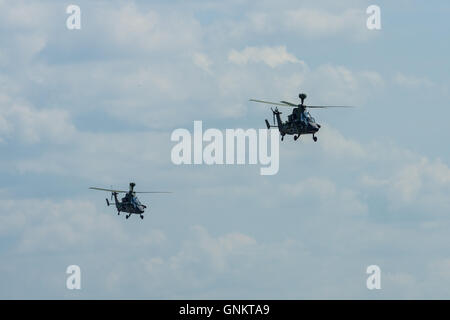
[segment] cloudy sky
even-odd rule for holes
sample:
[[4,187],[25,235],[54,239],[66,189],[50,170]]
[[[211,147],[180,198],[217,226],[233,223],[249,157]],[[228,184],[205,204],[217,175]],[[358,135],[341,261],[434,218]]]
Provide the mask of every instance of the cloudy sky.
[[[449,24],[450,4],[437,0],[430,5],[420,1],[257,1],[75,1],[81,7],[81,30],[66,29],[66,8],[72,1],[0,1],[0,278],[0,298],[168,298],[264,298],[268,299],[353,298],[450,298],[450,131]],[[276,176],[261,176],[256,165],[178,166],[171,163],[171,133],[177,128],[193,129],[193,120],[202,120],[204,128],[264,128],[264,119],[272,117],[267,107],[249,103],[248,98],[296,101],[299,92],[307,92],[309,104],[352,104],[358,109],[315,110],[313,114],[322,127],[316,144],[308,135],[295,142],[289,136],[280,146],[280,170]],[[171,190],[174,194],[141,196],[141,201],[149,206],[145,219],[120,217],[105,204],[106,193],[87,190],[91,186],[124,188],[134,180],[138,189]],[[81,266],[82,290],[66,290],[66,267],[73,264]],[[366,289],[366,267],[375,264],[382,268],[381,290]],[[366,8],[372,4],[380,5],[382,30],[368,30]]]

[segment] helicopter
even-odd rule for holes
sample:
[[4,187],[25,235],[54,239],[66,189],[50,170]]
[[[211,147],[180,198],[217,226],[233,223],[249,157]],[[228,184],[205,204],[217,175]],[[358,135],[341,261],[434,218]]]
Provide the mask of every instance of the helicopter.
[[[97,190],[111,192],[111,202],[114,196],[114,203],[110,202],[106,197],[107,206],[114,205],[116,206],[119,216],[122,211],[129,214],[125,216],[127,220],[132,214],[139,214],[141,219],[144,218],[143,214],[147,206],[143,205],[139,200],[136,195],[136,193],[170,193],[172,192],[160,191],[138,192],[134,191],[135,183],[131,182],[129,185],[129,191],[99,188],[95,187],[91,187],[88,189]],[[117,197],[119,193],[125,193],[125,195],[120,202]]]
[[[294,135],[295,142],[301,135],[312,134],[313,139],[316,143],[317,139],[315,135],[321,127],[310,114],[307,110],[307,108],[331,108],[335,107],[350,108],[353,106],[324,106],[312,105],[308,106],[304,104],[304,100],[308,97],[305,93],[300,93],[299,96],[301,103],[297,105],[293,103],[285,101],[280,101],[279,103],[260,100],[252,99],[249,101],[287,107],[292,107],[294,108],[292,112],[288,117],[288,121],[283,122],[280,116],[281,113],[276,106],[275,110],[271,109],[273,113],[273,125],[270,125],[267,119],[265,121],[267,128],[278,128],[281,135],[281,140],[283,141],[285,135]],[[274,122],[276,118],[277,123]]]

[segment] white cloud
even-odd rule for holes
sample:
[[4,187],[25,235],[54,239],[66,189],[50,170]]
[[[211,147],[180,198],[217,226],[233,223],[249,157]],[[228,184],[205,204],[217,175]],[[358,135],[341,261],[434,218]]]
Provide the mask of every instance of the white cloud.
[[123,49],[127,48],[135,53],[144,50],[147,54],[169,50],[190,50],[200,44],[199,43],[202,31],[199,23],[192,17],[189,14],[170,11],[166,12],[161,12],[154,10],[145,9],[137,6],[133,2],[122,6],[120,10],[113,8],[104,7],[100,13],[102,24],[98,27],[102,29],[106,27],[113,43]]
[[233,256],[245,255],[254,250],[254,246],[256,245],[256,241],[250,237],[246,235],[238,233],[231,233],[216,239],[210,236],[208,232],[204,227],[198,226],[193,226],[192,230],[195,237],[195,241],[188,241],[180,251],[174,256],[170,258],[170,266],[173,270],[178,272],[184,269],[186,263],[194,262],[197,263],[205,263],[211,267],[213,273],[220,273],[235,268],[229,262]]
[[0,123],[5,124],[0,131],[0,135],[2,133],[3,137],[0,136],[3,140],[16,137],[27,143],[35,143],[45,141],[57,143],[62,143],[68,141],[75,132],[75,128],[70,121],[68,112],[66,110],[50,109],[49,108],[40,110],[33,107],[24,102],[15,100],[0,92]]
[[270,23],[268,22],[269,18],[269,14],[268,14],[264,12],[253,12],[248,15],[248,19],[253,30],[256,30],[260,32],[267,32],[271,30]]
[[138,245],[144,247],[160,244],[166,240],[163,232],[153,229],[145,234],[137,235],[128,234],[123,227],[122,221],[112,212],[105,212],[110,210],[104,209],[100,212],[90,201],[70,200],[56,201],[32,199],[26,199],[19,202],[12,200],[3,200],[4,210],[0,216],[1,225],[0,230],[0,236],[11,235],[18,237],[16,244],[17,251],[23,253],[35,253],[63,252],[85,250],[86,248],[103,250],[109,246],[128,246],[132,247]]
[[341,66],[340,66],[325,65],[320,67],[318,71],[323,73],[330,77],[335,81],[339,81],[343,83],[343,86],[347,87],[351,89],[354,89],[357,85],[355,77],[351,71],[345,67]]
[[[32,173],[49,174],[54,174],[67,177],[75,175],[86,178],[95,177],[103,182],[111,183],[111,178],[128,180],[131,172],[138,168],[148,171],[149,164],[154,169],[170,161],[170,154],[169,135],[153,132],[144,133],[121,133],[105,134],[77,133],[71,137],[63,151],[59,150],[52,150],[44,151],[34,158],[17,159],[13,166],[14,170],[22,174]],[[154,146],[152,148],[144,148],[142,144]],[[131,162],[130,155],[136,155]]]
[[211,67],[212,63],[212,62],[206,54],[200,53],[196,52],[198,53],[194,53],[193,58],[193,60],[194,64],[203,70],[208,73],[211,73],[210,65]]
[[356,141],[349,139],[345,138],[339,131],[327,125],[321,129],[322,141],[320,145],[323,149],[326,154],[336,157],[350,159],[356,159],[361,160],[367,157],[367,151],[361,144]]
[[426,158],[422,158],[417,162],[413,164],[408,164],[397,173],[391,180],[390,187],[392,193],[405,204],[411,204],[420,205],[426,208],[438,207],[437,211],[441,211],[443,208],[450,209],[450,201],[446,195],[450,190],[450,168],[439,160],[431,161]]
[[307,201],[317,201],[318,205],[316,209],[315,215],[322,214],[328,215],[330,211],[345,215],[362,216],[366,215],[368,209],[366,204],[361,200],[356,192],[350,189],[340,188],[333,182],[329,180],[321,178],[308,178],[295,184],[283,184],[280,191],[284,195],[289,195],[289,198],[296,198],[299,204],[304,203]]
[[401,73],[397,73],[395,77],[394,78],[394,83],[401,86],[409,88],[420,88],[422,87],[429,88],[434,86],[434,83],[426,77],[420,77],[409,75],[405,75]]
[[257,63],[262,62],[273,68],[286,63],[295,63],[304,64],[304,62],[299,60],[293,54],[288,53],[285,46],[271,47],[247,47],[241,51],[231,50],[228,56],[229,61],[239,65],[245,65],[249,63]]
[[48,8],[47,4],[37,3],[33,3],[26,1],[16,1],[13,3],[9,3],[3,2],[0,2],[2,19],[0,21],[5,26],[9,26],[13,25],[14,27],[19,29],[28,31],[42,26],[42,22],[49,17]]
[[[423,217],[428,218],[441,215],[450,210],[450,201],[447,196],[450,191],[450,168],[439,159],[430,160],[430,159],[417,154],[412,158],[409,156],[403,157],[404,161],[401,165],[396,162],[402,159],[398,154],[391,153],[390,170],[384,174],[374,175],[364,174],[361,178],[361,183],[365,186],[382,190],[391,206],[391,210],[400,212],[402,208],[408,211],[420,211]],[[371,154],[390,154],[389,149],[383,150],[374,145],[369,147],[367,152]],[[371,161],[377,161],[375,156]]]
[[339,33],[346,33],[352,35],[356,38],[361,38],[366,30],[366,21],[367,17],[364,9],[348,9],[343,12],[336,13],[328,12],[323,10],[304,8],[286,11],[283,21],[285,26],[291,31],[300,33],[308,37],[334,36]]

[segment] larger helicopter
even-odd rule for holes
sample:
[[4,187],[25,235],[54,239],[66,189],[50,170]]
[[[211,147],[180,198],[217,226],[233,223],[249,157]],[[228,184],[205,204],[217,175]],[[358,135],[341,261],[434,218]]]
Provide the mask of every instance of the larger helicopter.
[[[294,140],[297,140],[301,135],[312,134],[313,140],[317,142],[317,138],[315,135],[321,127],[310,114],[307,110],[307,108],[330,108],[337,107],[348,108],[352,106],[327,106],[311,105],[305,106],[304,101],[308,95],[300,92],[299,96],[301,103],[297,105],[286,101],[274,102],[252,99],[250,101],[286,107],[292,107],[294,108],[292,112],[288,117],[288,121],[283,122],[280,116],[281,113],[276,106],[275,110],[271,109],[273,113],[273,125],[271,125],[266,118],[265,122],[268,129],[275,127],[278,128],[281,135],[281,140],[283,141],[285,135],[294,135]],[[275,118],[277,122],[275,124]]]
[[[129,191],[99,188],[95,187],[90,187],[89,189],[111,192],[111,202],[114,196],[114,203],[111,203],[106,197],[106,202],[108,206],[115,205],[119,216],[122,211],[129,214],[125,216],[127,220],[132,214],[139,214],[142,220],[144,218],[143,214],[147,206],[143,205],[139,200],[136,195],[136,193],[170,193],[172,192],[160,191],[154,191],[138,192],[134,191],[135,183],[131,182],[129,185]],[[120,202],[117,197],[119,193],[125,193],[125,195]]]

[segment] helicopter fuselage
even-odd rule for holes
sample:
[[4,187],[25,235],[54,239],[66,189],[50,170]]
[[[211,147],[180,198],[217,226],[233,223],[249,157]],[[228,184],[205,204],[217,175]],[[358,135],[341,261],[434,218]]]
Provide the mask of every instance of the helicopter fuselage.
[[138,198],[130,192],[129,192],[125,194],[125,195],[122,199],[122,201],[119,201],[117,197],[117,193],[113,193],[113,195],[115,199],[115,204],[118,211],[119,212],[123,212],[131,214],[143,214],[145,210],[146,206],[141,204]]
[[288,117],[287,121],[283,122],[280,115],[282,113],[277,110],[273,111],[275,118],[276,116],[277,125],[271,126],[269,127],[277,127],[283,140],[284,135],[296,135],[295,140],[297,140],[300,135],[308,134],[312,134],[315,141],[316,141],[315,133],[319,132],[320,125],[316,123],[314,118],[303,108],[298,107],[294,108],[292,113]]

